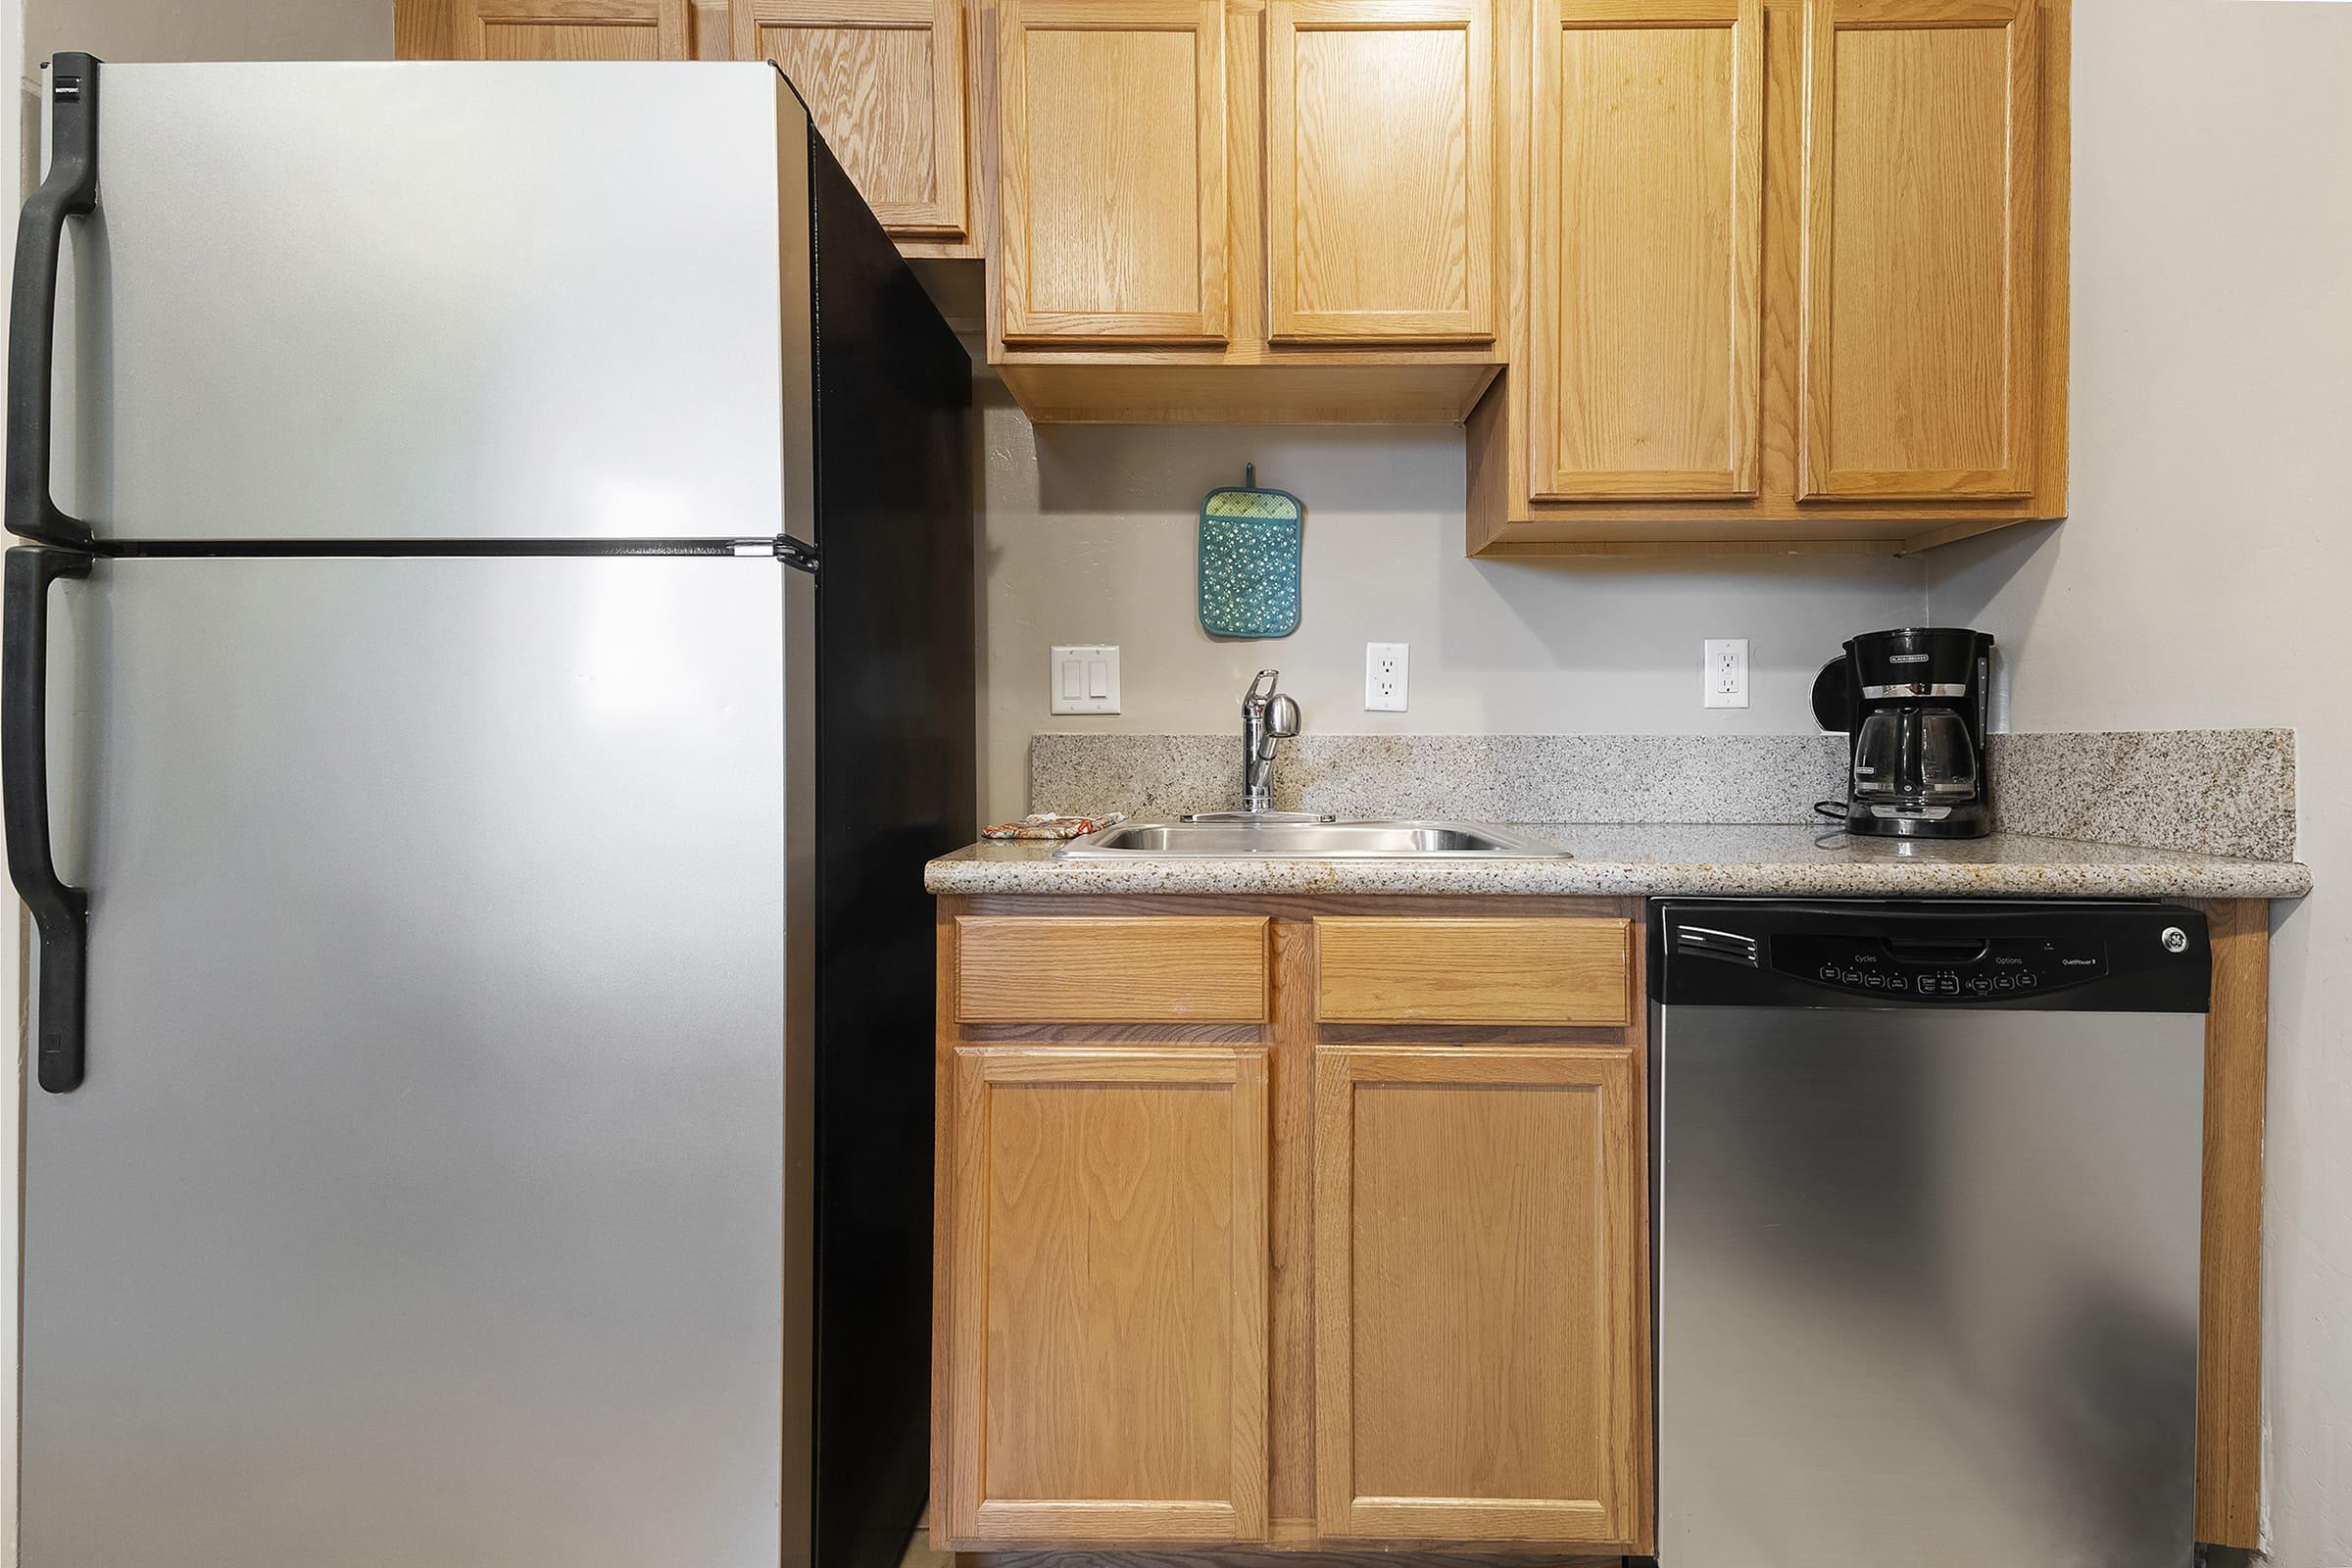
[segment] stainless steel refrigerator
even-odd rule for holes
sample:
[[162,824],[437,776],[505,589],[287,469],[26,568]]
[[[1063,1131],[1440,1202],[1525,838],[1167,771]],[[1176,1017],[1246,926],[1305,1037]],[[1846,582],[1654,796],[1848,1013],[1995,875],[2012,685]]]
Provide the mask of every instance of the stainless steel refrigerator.
[[761,65],[438,64],[110,66],[68,54],[51,65],[48,172],[20,227],[9,364],[9,528],[4,675],[9,866],[37,925],[24,1132],[20,1531],[25,1568],[870,1566],[896,1560],[923,1496],[930,1182],[930,926],[919,864],[972,830],[973,628],[968,361],[777,74]]

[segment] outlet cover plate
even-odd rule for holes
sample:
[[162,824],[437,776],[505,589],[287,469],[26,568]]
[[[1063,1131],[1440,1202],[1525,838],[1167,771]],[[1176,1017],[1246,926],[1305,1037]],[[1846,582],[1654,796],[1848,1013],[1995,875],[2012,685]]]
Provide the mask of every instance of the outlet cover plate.
[[1408,645],[1401,643],[1367,643],[1366,651],[1365,710],[1369,711],[1404,711],[1407,706]]
[[1703,645],[1702,681],[1702,706],[1711,709],[1746,709],[1749,705],[1749,644],[1745,638],[1706,639]]
[[1120,710],[1120,648],[1116,645],[1053,646],[1050,672],[1051,712],[1054,714],[1117,714]]

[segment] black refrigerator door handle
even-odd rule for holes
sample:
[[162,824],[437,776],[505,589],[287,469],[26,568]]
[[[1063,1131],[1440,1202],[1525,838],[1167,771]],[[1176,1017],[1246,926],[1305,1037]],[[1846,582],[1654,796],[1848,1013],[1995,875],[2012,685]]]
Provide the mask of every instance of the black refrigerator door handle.
[[82,554],[36,547],[17,547],[6,551],[0,644],[0,808],[11,878],[33,917],[39,938],[39,986],[34,1034],[37,1083],[46,1093],[63,1094],[78,1088],[83,1078],[88,900],[83,890],[65,884],[55,869],[50,837],[45,714],[49,586],[58,578],[86,576],[91,559]]
[[5,517],[8,532],[46,543],[86,549],[93,536],[88,524],[62,512],[51,495],[52,361],[58,273],[62,261],[66,220],[90,213],[96,204],[99,61],[85,53],[60,53],[51,61],[52,157],[47,176],[23,208],[18,234],[9,325]]

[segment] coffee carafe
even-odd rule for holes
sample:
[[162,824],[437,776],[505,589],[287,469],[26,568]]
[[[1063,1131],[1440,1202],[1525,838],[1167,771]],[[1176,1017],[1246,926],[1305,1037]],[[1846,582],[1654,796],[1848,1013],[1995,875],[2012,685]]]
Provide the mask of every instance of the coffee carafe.
[[1992,831],[1985,749],[1990,635],[1963,628],[1909,628],[1863,634],[1845,644],[1845,654],[1823,668],[1813,693],[1816,715],[1824,727],[1849,733],[1849,769],[1845,821],[1854,834],[1927,838],[1973,838]]

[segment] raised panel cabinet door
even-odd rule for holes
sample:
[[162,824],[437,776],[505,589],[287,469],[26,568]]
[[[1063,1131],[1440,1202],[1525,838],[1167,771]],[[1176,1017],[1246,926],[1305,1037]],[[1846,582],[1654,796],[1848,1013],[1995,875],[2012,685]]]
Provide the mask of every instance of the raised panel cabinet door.
[[1763,0],[1538,0],[1532,68],[1535,189],[1531,242],[1530,483],[1538,500],[1742,498],[1758,493],[1763,94]]
[[736,58],[772,60],[803,95],[827,144],[884,225],[894,236],[957,241],[966,232],[964,49],[961,0],[734,0],[732,18]]
[[1805,10],[1798,461],[1800,498],[2010,497],[2033,490],[2039,224],[2037,0],[1807,0]]
[[1623,1048],[1328,1047],[1317,1051],[1315,1154],[1315,1467],[1318,1533],[1331,1537],[1639,1544],[1648,1453],[1640,1127],[1633,1054]]
[[949,1433],[950,1536],[962,1543],[1248,1541],[1265,1535],[1268,1115],[1263,1053],[1189,1046],[1164,1050],[961,1048],[955,1054],[952,1124]]
[[1006,342],[1221,342],[1227,331],[1227,222],[1223,7],[1214,0],[998,0],[996,32],[999,74],[999,265],[1001,332]]
[[458,58],[508,61],[649,61],[693,59],[689,0],[455,0],[454,55]]
[[1494,169],[1492,0],[1272,0],[1267,9],[1266,149],[1265,188],[1270,335],[1276,340],[1437,341],[1485,339],[1494,336]]

